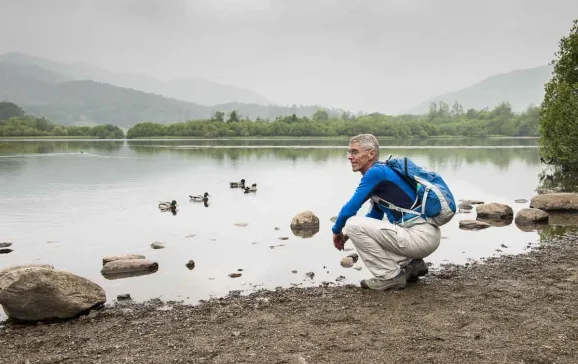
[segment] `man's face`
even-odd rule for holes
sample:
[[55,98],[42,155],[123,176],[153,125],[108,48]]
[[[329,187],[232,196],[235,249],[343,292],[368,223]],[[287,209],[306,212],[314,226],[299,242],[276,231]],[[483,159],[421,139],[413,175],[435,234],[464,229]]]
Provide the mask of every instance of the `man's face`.
[[375,160],[376,156],[376,152],[374,149],[366,150],[357,142],[354,142],[349,145],[348,156],[348,160],[350,161],[353,172],[360,172],[363,174],[369,169]]

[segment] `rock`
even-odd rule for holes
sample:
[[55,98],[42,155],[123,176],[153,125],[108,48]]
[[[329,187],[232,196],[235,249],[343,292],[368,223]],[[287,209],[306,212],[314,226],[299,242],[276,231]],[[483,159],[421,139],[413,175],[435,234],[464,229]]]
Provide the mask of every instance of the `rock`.
[[331,223],[332,222],[335,222],[337,220],[337,216],[334,216],[330,218]]
[[0,248],[5,248],[9,247],[14,243],[10,242],[0,242]]
[[499,203],[489,203],[487,204],[483,204],[476,207],[477,216],[482,218],[491,219],[507,219],[513,217],[513,211],[511,207],[507,205]]
[[478,221],[488,223],[490,226],[495,227],[502,227],[510,225],[513,221],[513,216],[508,217],[503,219],[487,218],[483,218],[478,216],[476,219]]
[[345,280],[347,278],[341,275],[335,279],[335,281],[340,282]]
[[131,294],[125,293],[127,294],[121,294],[117,295],[117,300],[120,301],[126,300],[130,300],[132,299],[130,295]]
[[280,227],[277,227],[277,226],[273,229],[276,231],[280,230]]
[[9,318],[21,321],[32,321],[56,319],[69,319],[105,303],[106,297],[104,290],[98,285],[85,278],[77,276],[71,273],[43,267],[28,267],[17,269],[13,269],[3,274],[0,279],[0,302]]
[[141,259],[145,259],[145,255],[132,254],[128,254],[126,255],[108,256],[103,258],[103,265],[104,265],[112,261],[121,260],[128,260]]
[[128,260],[117,260],[109,262],[102,267],[101,272],[102,275],[112,275],[120,273],[129,273],[145,271],[146,272],[156,272],[159,266],[157,262],[155,261],[143,259],[132,259]]
[[479,230],[487,228],[491,226],[491,225],[485,222],[476,220],[461,220],[459,223],[459,228],[465,230]]
[[549,217],[548,213],[542,210],[533,208],[526,208],[519,211],[516,216],[515,219],[516,224],[525,224],[532,223],[547,222]]
[[190,235],[186,235],[185,238],[192,238],[196,236],[196,234],[188,234]]
[[279,237],[279,240],[287,240],[290,238],[288,237]]
[[151,244],[151,248],[156,249],[162,249],[166,247],[166,245],[164,243],[160,242],[154,242]]
[[347,256],[351,257],[353,259],[354,263],[358,263],[357,262],[359,258],[358,254],[356,253],[352,253]]
[[319,218],[310,211],[306,211],[298,214],[294,216],[292,220],[290,225],[291,229],[301,230],[304,229],[314,229],[319,228]]
[[464,204],[469,205],[479,205],[484,204],[484,201],[474,200],[458,200]]
[[4,249],[0,249],[0,254],[7,254],[12,252],[13,250],[9,248],[2,248]]
[[359,271],[363,269],[363,267],[359,265],[354,267],[352,268]]
[[521,204],[529,202],[527,199],[517,199],[513,202],[518,203],[523,203]]
[[231,278],[237,278],[242,276],[242,274],[240,273],[234,272],[236,273],[230,273],[228,276]]
[[245,227],[249,225],[248,223],[244,222],[240,222],[232,224],[239,227]]
[[189,260],[186,264],[186,267],[190,270],[194,269],[195,267],[195,262],[193,260]]
[[316,275],[315,274],[314,272],[309,272],[305,273],[305,275],[306,276],[311,279],[314,279],[312,278]]
[[548,194],[544,194],[533,197],[529,207],[548,211],[553,210],[578,211],[578,193],[550,193]]
[[463,210],[464,210],[468,211],[473,209],[473,206],[474,205],[462,202],[457,205],[458,209]]
[[349,268],[353,267],[355,263],[352,257],[348,256],[342,258],[340,262],[341,266],[345,268]]
[[53,269],[55,268],[51,265],[47,264],[28,264],[24,265],[21,265],[13,266],[2,269],[0,269],[0,279],[1,281],[3,275],[8,272],[24,268],[42,268]]
[[291,273],[296,274],[299,272],[296,270],[292,270]]

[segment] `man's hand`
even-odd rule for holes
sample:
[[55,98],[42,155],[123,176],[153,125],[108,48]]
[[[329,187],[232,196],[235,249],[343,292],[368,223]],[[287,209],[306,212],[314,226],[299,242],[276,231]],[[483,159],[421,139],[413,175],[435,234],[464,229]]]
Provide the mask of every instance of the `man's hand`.
[[336,249],[341,251],[342,250],[344,249],[344,245],[346,240],[343,233],[338,233],[340,234],[333,234],[333,242]]

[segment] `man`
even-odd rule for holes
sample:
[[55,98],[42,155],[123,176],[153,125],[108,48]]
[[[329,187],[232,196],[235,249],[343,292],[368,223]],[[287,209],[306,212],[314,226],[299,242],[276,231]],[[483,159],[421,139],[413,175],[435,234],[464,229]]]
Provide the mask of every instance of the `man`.
[[440,243],[440,229],[417,215],[410,215],[388,209],[379,204],[373,203],[370,211],[365,217],[355,216],[363,204],[374,195],[399,207],[410,210],[416,199],[416,193],[412,186],[387,165],[379,162],[379,142],[373,134],[361,134],[350,138],[348,157],[353,171],[362,173],[361,180],[353,196],[342,208],[332,229],[334,246],[339,250],[343,250],[345,242],[350,239],[367,267],[375,277],[361,281],[361,287],[375,290],[404,289],[407,281],[415,281],[420,276],[427,274],[428,270],[423,258],[428,256],[436,250]]

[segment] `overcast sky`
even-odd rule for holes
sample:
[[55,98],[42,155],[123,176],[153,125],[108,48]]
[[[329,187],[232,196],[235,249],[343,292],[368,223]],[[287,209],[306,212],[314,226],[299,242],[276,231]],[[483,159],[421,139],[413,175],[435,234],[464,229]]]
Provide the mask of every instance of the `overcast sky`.
[[493,74],[543,65],[551,61],[560,38],[569,33],[573,18],[578,18],[578,0],[233,0],[0,0],[0,53],[19,51],[60,61],[90,63],[110,70],[138,72],[162,79],[185,77],[197,77],[255,90],[279,104],[319,104],[353,110],[395,112],[411,107],[432,96],[465,87]]

